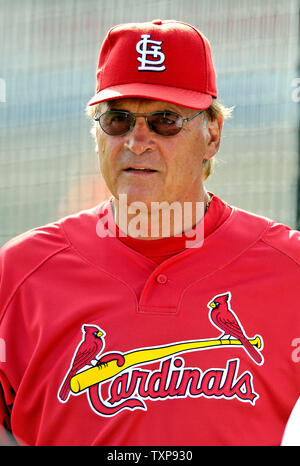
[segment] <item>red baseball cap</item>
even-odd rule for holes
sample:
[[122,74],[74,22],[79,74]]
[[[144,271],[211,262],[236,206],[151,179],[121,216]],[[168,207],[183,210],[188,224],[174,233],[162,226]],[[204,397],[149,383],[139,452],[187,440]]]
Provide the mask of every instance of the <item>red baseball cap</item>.
[[212,101],[212,97],[217,98],[216,75],[213,63],[209,41],[199,30],[192,26],[183,22],[172,20],[155,20],[151,22],[122,24],[111,28],[103,42],[99,56],[97,71],[97,82],[95,95],[87,104],[91,106],[101,102],[116,99],[138,97],[170,102],[182,106],[197,109],[204,109],[209,107]]

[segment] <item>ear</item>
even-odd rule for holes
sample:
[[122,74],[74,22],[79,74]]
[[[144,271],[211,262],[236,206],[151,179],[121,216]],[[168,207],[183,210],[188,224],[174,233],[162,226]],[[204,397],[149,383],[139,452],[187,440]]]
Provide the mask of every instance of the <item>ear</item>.
[[100,130],[99,125],[95,127],[94,131],[95,147],[95,151],[99,158],[99,155],[100,157],[103,152],[104,154],[104,142],[103,137],[104,135],[103,131]]
[[216,120],[208,120],[206,124],[206,132],[205,137],[206,149],[204,159],[211,159],[218,151],[220,146],[221,138],[223,123],[223,117],[219,116]]
[[95,144],[95,151],[98,156],[99,154],[99,149],[98,138],[99,130],[98,126],[95,125],[92,130],[93,131],[91,131],[94,138]]

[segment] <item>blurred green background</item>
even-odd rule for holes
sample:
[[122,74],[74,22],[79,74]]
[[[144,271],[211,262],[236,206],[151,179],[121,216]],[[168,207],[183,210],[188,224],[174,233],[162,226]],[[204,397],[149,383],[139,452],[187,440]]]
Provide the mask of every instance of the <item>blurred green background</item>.
[[119,23],[159,19],[179,19],[195,25],[207,36],[211,43],[217,74],[220,101],[227,106],[235,106],[234,117],[225,123],[221,147],[215,172],[207,184],[208,188],[232,204],[298,228],[298,194],[299,76],[299,0],[38,0],[0,0],[0,245],[19,233],[97,204],[109,196],[101,177],[90,131],[90,122],[85,115],[85,106],[95,89],[95,73],[99,48],[109,27]]

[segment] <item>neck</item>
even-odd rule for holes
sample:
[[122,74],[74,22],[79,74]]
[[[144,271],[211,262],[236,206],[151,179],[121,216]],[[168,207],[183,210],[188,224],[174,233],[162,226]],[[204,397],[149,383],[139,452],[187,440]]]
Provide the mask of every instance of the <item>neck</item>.
[[118,199],[114,197],[112,204],[115,222],[119,229],[128,236],[139,239],[150,240],[155,240],[180,235],[190,230],[203,219],[210,202],[210,197],[206,190],[198,201],[172,202],[173,203],[163,202],[152,202],[148,204],[141,202],[135,202],[128,204],[126,200],[126,195],[120,195]]

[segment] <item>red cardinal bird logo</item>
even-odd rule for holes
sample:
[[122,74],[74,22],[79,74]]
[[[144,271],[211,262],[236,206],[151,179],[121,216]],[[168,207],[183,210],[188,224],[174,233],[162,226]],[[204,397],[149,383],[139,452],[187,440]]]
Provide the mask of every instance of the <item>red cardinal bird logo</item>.
[[66,402],[70,393],[70,381],[75,374],[86,366],[92,365],[92,361],[95,361],[95,365],[104,365],[113,360],[116,360],[118,366],[122,366],[124,363],[124,358],[122,354],[116,352],[108,353],[99,359],[96,357],[104,350],[105,341],[104,343],[105,332],[95,325],[85,325],[82,326],[83,338],[76,349],[68,372],[65,377],[58,394],[58,397],[61,402]]
[[91,364],[91,361],[95,359],[102,349],[104,344],[102,337],[106,334],[97,326],[87,325],[83,325],[82,329],[83,333],[83,338],[80,343],[75,353],[69,370],[66,376],[59,392],[59,397],[61,401],[66,401],[69,395],[70,391],[70,381],[73,376],[81,369],[85,366]]
[[256,363],[260,365],[263,363],[263,358],[259,351],[247,340],[249,340],[239,320],[234,312],[230,307],[231,293],[227,292],[216,296],[209,302],[208,306],[210,309],[210,314],[209,316],[212,323],[223,332],[219,338],[223,339],[228,336],[233,337],[240,341],[245,350]]

